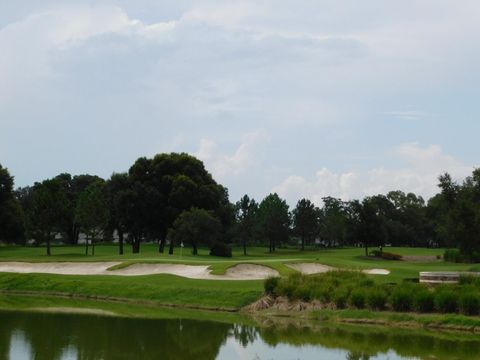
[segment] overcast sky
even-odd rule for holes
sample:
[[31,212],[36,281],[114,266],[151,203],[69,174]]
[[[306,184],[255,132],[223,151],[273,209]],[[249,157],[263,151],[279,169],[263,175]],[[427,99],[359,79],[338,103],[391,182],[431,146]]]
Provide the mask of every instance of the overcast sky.
[[229,188],[232,202],[246,192],[259,200],[274,190],[293,204],[301,197],[308,197],[319,204],[326,194],[349,199],[398,189],[416,192],[428,198],[436,192],[437,175],[448,170],[458,179],[468,175],[479,162],[480,135],[480,2],[476,0],[299,0],[189,1],[137,0],[133,1],[17,0],[0,2],[0,162],[15,176],[16,186],[24,186],[62,172],[95,174],[106,177],[129,168],[136,158],[163,152],[188,152],[201,158],[215,178]]

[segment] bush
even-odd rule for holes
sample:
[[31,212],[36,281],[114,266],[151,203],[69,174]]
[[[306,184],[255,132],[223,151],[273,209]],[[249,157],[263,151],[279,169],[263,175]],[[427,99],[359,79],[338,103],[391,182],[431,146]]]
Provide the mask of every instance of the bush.
[[439,289],[435,295],[434,303],[435,305],[435,309],[440,312],[445,313],[453,313],[457,312],[458,306],[458,296],[456,292],[452,289],[448,288]]
[[348,299],[349,297],[349,291],[346,289],[341,288],[335,291],[333,297],[333,301],[337,309],[342,309],[346,308]]
[[434,298],[435,298],[434,294],[427,289],[426,288],[424,289],[419,291],[415,293],[414,298],[413,306],[414,310],[418,312],[425,313],[433,312],[434,308]]
[[372,256],[381,258],[387,260],[400,260],[402,259],[402,255],[392,253],[376,250],[372,251],[370,253],[371,257]]
[[264,283],[264,287],[265,293],[271,295],[276,296],[276,291],[280,278],[278,277],[270,277],[266,279]]
[[401,284],[396,286],[391,295],[391,304],[394,311],[401,312],[406,312],[411,310],[413,305],[414,295],[414,287],[406,283]]
[[292,298],[297,299],[308,302],[309,301],[312,299],[311,292],[311,290],[308,284],[302,284],[295,289],[292,295]]
[[444,260],[448,262],[459,263],[463,261],[460,251],[457,249],[446,249],[444,253]]
[[480,308],[480,296],[476,291],[472,289],[473,290],[464,291],[459,297],[458,303],[460,312],[466,315],[478,315]]
[[219,242],[217,242],[211,247],[210,251],[210,255],[214,256],[225,257],[232,257],[232,248],[227,245],[223,243]]
[[365,290],[361,288],[359,288],[352,291],[349,298],[349,305],[358,309],[362,309],[365,307],[366,299],[367,295]]
[[369,291],[367,295],[366,302],[369,308],[373,310],[383,310],[385,307],[387,300],[387,295],[385,291],[383,289],[379,288],[375,288],[370,291]]

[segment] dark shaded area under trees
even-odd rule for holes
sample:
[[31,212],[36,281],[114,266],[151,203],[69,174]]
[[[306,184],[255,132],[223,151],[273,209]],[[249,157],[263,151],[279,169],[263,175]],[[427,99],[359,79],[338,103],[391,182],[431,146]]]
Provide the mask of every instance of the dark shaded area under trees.
[[152,158],[139,158],[126,173],[116,173],[106,180],[89,174],[75,176],[65,173],[32,185],[14,190],[14,177],[0,164],[0,242],[20,244],[47,245],[47,253],[51,254],[51,243],[77,244],[81,233],[92,246],[97,242],[118,241],[120,254],[124,254],[124,243],[130,244],[133,252],[138,254],[142,242],[157,242],[161,254],[167,245],[170,255],[181,242],[190,245],[196,254],[199,246],[209,246],[213,253],[231,257],[230,244],[242,245],[244,255],[248,254],[248,246],[268,246],[270,253],[283,246],[297,246],[303,250],[309,247],[363,246],[368,256],[370,247],[386,246],[439,247],[458,248],[463,261],[480,262],[480,168],[460,183],[454,182],[448,173],[439,177],[439,193],[426,202],[423,198],[414,194],[397,191],[367,197],[361,200],[344,201],[331,197],[324,197],[321,209],[307,199],[300,199],[294,209],[290,210],[288,204],[276,194],[269,194],[260,203],[245,194],[235,205],[230,202],[227,189],[216,182],[200,160],[185,153],[157,154]]

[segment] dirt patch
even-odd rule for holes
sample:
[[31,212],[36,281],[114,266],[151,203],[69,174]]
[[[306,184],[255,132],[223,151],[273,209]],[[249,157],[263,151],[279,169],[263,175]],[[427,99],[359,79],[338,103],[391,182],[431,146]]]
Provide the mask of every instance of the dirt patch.
[[113,266],[120,264],[119,262],[103,262],[81,263],[70,262],[46,263],[6,262],[0,262],[0,272],[23,273],[42,273],[68,275],[101,275],[124,276],[134,276],[160,274],[169,274],[194,279],[221,280],[258,280],[265,279],[272,276],[279,276],[279,273],[275,270],[265,266],[252,264],[239,264],[227,269],[225,275],[211,275],[208,265],[161,264],[145,264],[137,263],[121,269],[110,271],[106,270]]
[[412,262],[434,262],[441,261],[441,255],[439,259],[438,257],[434,255],[435,256],[402,256],[402,260]]

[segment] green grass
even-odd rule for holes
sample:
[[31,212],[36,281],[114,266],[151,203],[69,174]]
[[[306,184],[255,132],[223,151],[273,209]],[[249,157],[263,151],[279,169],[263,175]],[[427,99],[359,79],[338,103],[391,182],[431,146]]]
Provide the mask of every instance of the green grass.
[[[95,256],[84,256],[84,246],[57,246],[52,248],[52,256],[46,256],[44,247],[18,247],[10,246],[0,247],[0,261],[22,261],[37,262],[60,261],[115,261],[125,263],[116,267],[123,267],[133,263],[175,263],[211,265],[212,274],[223,274],[227,268],[238,263],[251,263],[269,266],[279,271],[281,275],[287,275],[294,271],[284,264],[299,262],[316,262],[340,268],[352,269],[383,268],[390,270],[391,274],[387,276],[378,277],[379,281],[392,282],[397,282],[405,278],[416,278],[420,271],[465,271],[471,269],[472,265],[448,263],[443,261],[431,262],[423,262],[392,261],[379,259],[365,258],[363,249],[359,248],[333,249],[323,249],[300,251],[296,249],[280,249],[274,254],[269,254],[266,248],[254,247],[248,249],[248,256],[243,256],[241,248],[233,248],[233,257],[228,259],[210,256],[206,248],[200,248],[198,256],[192,256],[189,248],[175,249],[175,255],[159,254],[157,244],[142,244],[141,254],[132,254],[129,246],[126,247],[126,254],[122,256],[118,255],[118,247],[114,245],[97,245]],[[431,256],[443,255],[444,249],[404,248],[388,248],[389,252],[397,253],[403,255]]]
[[[193,256],[189,248],[176,248],[174,255],[159,254],[157,244],[142,244],[140,254],[132,254],[130,245],[125,247],[125,255],[118,255],[118,246],[103,244],[96,247],[94,256],[84,254],[84,246],[53,246],[51,256],[47,256],[44,247],[0,246],[0,261],[57,262],[82,262],[109,261],[120,262],[113,268],[121,268],[136,263],[175,263],[195,265],[209,265],[213,274],[221,275],[230,267],[240,263],[250,263],[268,266],[277,270],[283,277],[296,272],[286,264],[306,262],[315,262],[339,268],[355,270],[373,268],[384,268],[390,270],[391,274],[387,276],[370,276],[378,283],[399,282],[406,278],[417,278],[420,271],[462,271],[471,269],[472,265],[447,263],[442,261],[424,262],[392,261],[365,257],[363,248],[329,249],[310,249],[303,251],[291,248],[283,248],[271,255],[266,248],[254,247],[248,249],[248,255],[244,256],[241,248],[233,248],[233,258],[222,258],[210,256],[208,248],[200,248],[198,256]],[[263,281],[226,281],[194,280],[166,275],[156,275],[132,277],[92,276],[71,276],[39,274],[0,274],[0,290],[34,291],[40,293],[58,292],[69,294],[92,296],[105,296],[154,301],[159,303],[183,306],[194,306],[237,309],[255,300],[262,294]],[[405,255],[434,256],[443,254],[444,249],[400,248],[388,248],[389,252]]]
[[0,290],[7,293],[12,292],[32,292],[39,295],[46,294],[53,294],[69,296],[77,296],[106,299],[111,298],[118,298],[127,299],[139,302],[146,301],[156,304],[229,310],[236,310],[254,301],[263,293],[263,281],[227,281],[193,280],[170,275],[156,275],[129,277],[107,276],[83,276],[40,274],[14,274],[0,273]]

